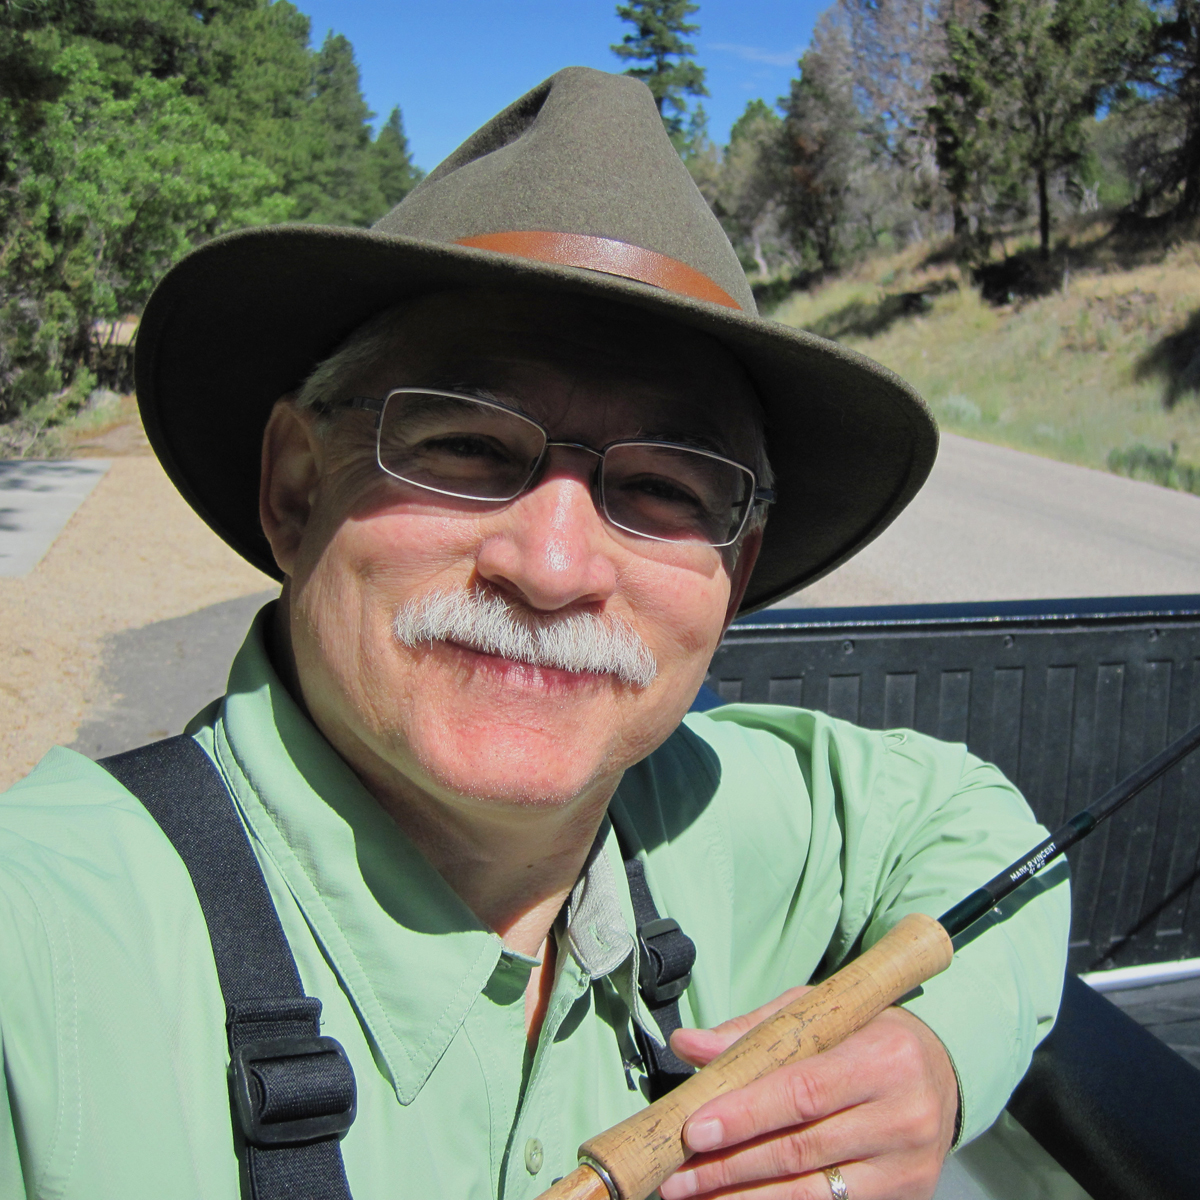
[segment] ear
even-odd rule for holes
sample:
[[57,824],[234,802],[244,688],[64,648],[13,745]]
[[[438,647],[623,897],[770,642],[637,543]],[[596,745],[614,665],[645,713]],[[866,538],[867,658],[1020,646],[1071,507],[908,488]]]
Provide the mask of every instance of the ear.
[[293,395],[278,400],[272,410],[263,436],[259,503],[261,524],[279,568],[289,577],[293,575],[297,553],[312,513],[317,488],[322,472],[322,444],[315,428],[313,415],[296,408]]
[[731,572],[731,591],[722,633],[726,631],[736,615],[743,598],[762,545],[763,529],[760,527],[746,536]]

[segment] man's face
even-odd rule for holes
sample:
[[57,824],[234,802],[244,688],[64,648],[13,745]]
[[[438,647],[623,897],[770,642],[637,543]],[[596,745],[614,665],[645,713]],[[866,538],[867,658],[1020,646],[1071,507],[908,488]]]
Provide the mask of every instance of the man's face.
[[[578,451],[555,449],[535,487],[504,504],[451,499],[407,484],[382,472],[375,461],[373,417],[365,412],[343,412],[326,431],[283,401],[271,419],[264,450],[263,521],[281,568],[288,575],[286,616],[298,687],[314,720],[346,760],[371,784],[448,806],[559,806],[613,789],[622,771],[663,742],[687,710],[744,587],[758,543],[753,534],[740,554],[693,542],[659,542],[617,530],[596,510],[589,485],[598,460]],[[617,439],[640,436],[702,442],[743,463],[753,463],[752,400],[745,378],[725,350],[698,334],[593,302],[472,292],[435,296],[416,303],[404,314],[392,351],[344,383],[344,395],[384,396],[395,387],[430,387],[486,394],[541,421],[553,439],[600,447]],[[501,597],[520,615],[594,614],[624,623],[643,640],[659,664],[655,681],[642,688],[607,674],[583,674],[526,665],[445,641],[404,646],[394,634],[400,606],[431,594],[466,591]]]

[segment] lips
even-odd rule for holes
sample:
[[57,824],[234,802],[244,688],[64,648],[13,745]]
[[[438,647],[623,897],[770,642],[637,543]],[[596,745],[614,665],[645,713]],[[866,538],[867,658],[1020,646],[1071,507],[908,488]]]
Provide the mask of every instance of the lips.
[[614,678],[610,675],[593,672],[576,672],[553,666],[525,662],[509,658],[456,641],[442,641],[435,643],[468,659],[474,669],[499,677],[506,683],[528,687],[549,686],[558,688],[591,684],[601,681],[609,682]]

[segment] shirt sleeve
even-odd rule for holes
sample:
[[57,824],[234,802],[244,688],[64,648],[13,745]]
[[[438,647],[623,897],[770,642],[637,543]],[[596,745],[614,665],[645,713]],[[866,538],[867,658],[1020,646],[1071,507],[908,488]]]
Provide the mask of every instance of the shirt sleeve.
[[[27,1196],[22,1166],[16,1138],[15,1122],[6,1075],[0,1073],[0,1196],[16,1198]],[[3,1031],[0,1029],[0,1062],[3,1062]]]
[[[1047,836],[1016,788],[995,768],[956,746],[905,731],[865,734],[831,724],[828,739],[813,749],[829,753],[826,778],[838,780],[844,804],[845,857],[844,904],[839,940],[846,949],[873,944],[910,911],[937,917]],[[902,1005],[923,1020],[939,1037],[949,1053],[959,1081],[962,1110],[959,1143],[971,1140],[993,1123],[1027,1069],[1035,1046],[1050,1030],[1056,1017],[1065,970],[1070,914],[1066,864],[1061,862],[1030,882],[956,940],[954,961],[945,972],[928,981]]]
[[[938,917],[1047,836],[1016,788],[997,770],[956,745],[906,730],[871,731],[808,710],[734,705],[707,713],[728,779],[755,772],[752,797],[729,802],[755,846],[754,869],[739,867],[735,889],[742,898],[753,892],[758,878],[784,877],[789,854],[793,872],[786,919],[774,928],[775,949],[763,966],[791,959],[776,991],[801,977],[806,954],[820,960],[811,979],[821,980],[855,957],[912,911]],[[1070,916],[1066,866],[1060,863],[1025,885],[998,909],[958,938],[953,963],[903,1002],[942,1039],[959,1078],[961,1106],[960,1145],[990,1127],[1027,1069],[1034,1049],[1054,1024],[1063,981]],[[787,745],[790,766],[785,770],[776,754]]]

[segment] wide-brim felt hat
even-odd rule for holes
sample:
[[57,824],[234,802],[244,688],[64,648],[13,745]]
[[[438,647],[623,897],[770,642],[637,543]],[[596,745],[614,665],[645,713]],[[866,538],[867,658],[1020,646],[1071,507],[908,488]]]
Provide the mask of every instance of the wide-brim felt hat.
[[849,348],[761,317],[736,254],[666,134],[650,91],[638,80],[570,67],[554,75],[483,126],[371,229],[292,225],[253,228],[214,239],[184,258],[163,279],[148,302],[137,336],[135,373],[146,435],[170,477],[194,509],[225,541],[264,573],[281,579],[257,516],[261,437],[271,407],[370,316],[411,297],[447,289],[487,287],[604,298],[709,333],[739,359],[761,399],[777,497],[741,611],[762,607],[827,574],[884,530],[924,483],[936,455],[937,427],[917,393],[891,372]]

